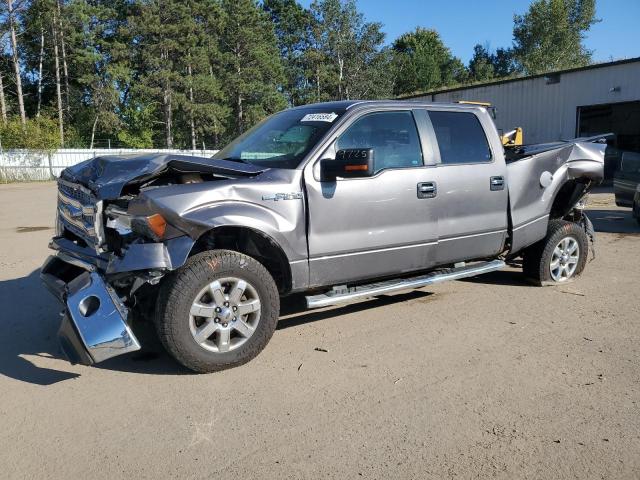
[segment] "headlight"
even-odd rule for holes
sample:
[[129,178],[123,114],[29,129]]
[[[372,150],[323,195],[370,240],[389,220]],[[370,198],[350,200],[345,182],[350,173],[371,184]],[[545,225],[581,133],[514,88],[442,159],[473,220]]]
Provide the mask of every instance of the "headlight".
[[105,209],[106,223],[106,227],[116,230],[121,235],[127,235],[131,233],[131,216],[127,212],[111,205]]
[[166,231],[167,224],[165,219],[159,214],[155,214],[145,217],[131,217],[131,229],[133,232],[154,240],[155,241],[159,241],[164,238]]
[[156,242],[182,234],[180,232],[168,225],[164,217],[158,213],[147,215],[131,214],[130,210],[126,210],[119,206],[111,204],[107,207],[105,212],[106,218],[106,227],[117,231],[119,235],[124,237],[132,234],[136,237],[141,237],[150,239]]

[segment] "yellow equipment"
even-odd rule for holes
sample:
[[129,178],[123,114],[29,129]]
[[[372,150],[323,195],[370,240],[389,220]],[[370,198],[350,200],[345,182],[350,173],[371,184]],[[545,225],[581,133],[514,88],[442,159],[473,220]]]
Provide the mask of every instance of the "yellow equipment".
[[[517,128],[504,134],[500,135],[503,146],[507,147],[520,146],[524,145],[523,131],[522,127],[517,127]],[[496,116],[495,106],[494,108],[491,103],[486,102],[468,101],[458,101],[457,103],[461,104],[465,104],[482,106],[486,108],[491,111],[492,116],[495,120]]]
[[523,145],[523,130],[521,127],[517,127],[517,128],[500,136],[501,138],[503,146],[519,146]]

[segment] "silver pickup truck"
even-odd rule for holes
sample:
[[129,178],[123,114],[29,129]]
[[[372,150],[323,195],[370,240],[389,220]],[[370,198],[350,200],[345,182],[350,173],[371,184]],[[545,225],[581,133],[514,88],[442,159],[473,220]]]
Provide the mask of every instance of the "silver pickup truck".
[[141,348],[130,324],[137,318],[151,318],[166,349],[183,365],[197,372],[210,372],[239,365],[255,357],[267,344],[277,325],[281,296],[303,291],[310,309],[499,270],[508,261],[522,256],[524,274],[540,285],[568,282],[583,272],[594,232],[582,209],[586,193],[602,179],[605,144],[598,138],[504,149],[489,110],[479,106],[386,101],[346,101],[293,108],[267,118],[209,159],[174,155],[104,156],[65,169],[58,181],[57,231],[49,246],[57,252],[43,264],[41,276],[46,286],[65,304],[59,335],[62,348],[70,361],[88,365]]

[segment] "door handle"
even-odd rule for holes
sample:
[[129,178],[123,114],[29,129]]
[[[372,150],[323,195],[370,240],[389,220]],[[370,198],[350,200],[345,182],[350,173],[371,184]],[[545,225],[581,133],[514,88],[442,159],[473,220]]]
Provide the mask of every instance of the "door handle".
[[417,196],[419,199],[423,199],[436,197],[437,193],[437,187],[436,182],[422,182],[417,184]]
[[490,178],[490,189],[491,191],[495,191],[504,190],[505,183],[504,178],[503,176],[493,176],[491,177]]

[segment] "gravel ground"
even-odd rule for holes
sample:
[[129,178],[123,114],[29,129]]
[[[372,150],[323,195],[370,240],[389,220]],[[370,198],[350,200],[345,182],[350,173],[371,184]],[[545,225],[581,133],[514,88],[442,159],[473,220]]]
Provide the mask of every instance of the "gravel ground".
[[140,330],[145,350],[92,367],[72,366],[60,358],[55,337],[60,306],[40,285],[37,271],[48,253],[47,242],[53,232],[56,187],[49,183],[0,186],[0,454],[0,477],[7,478],[314,478],[539,478],[543,479],[640,478],[640,229],[627,210],[614,207],[610,193],[593,194],[590,214],[599,232],[596,258],[577,282],[558,288],[536,288],[526,284],[517,268],[346,306],[308,312],[297,309],[298,299],[287,300],[278,329],[264,353],[245,366],[213,375],[190,375],[163,353],[150,328]]

